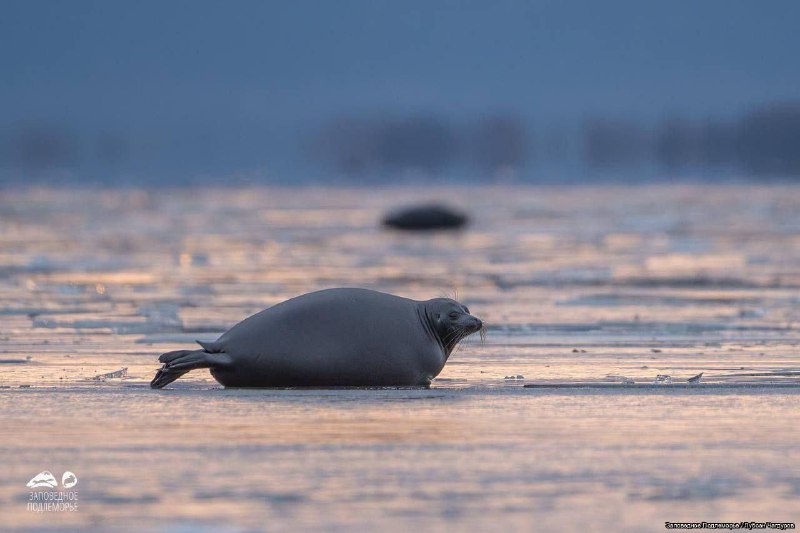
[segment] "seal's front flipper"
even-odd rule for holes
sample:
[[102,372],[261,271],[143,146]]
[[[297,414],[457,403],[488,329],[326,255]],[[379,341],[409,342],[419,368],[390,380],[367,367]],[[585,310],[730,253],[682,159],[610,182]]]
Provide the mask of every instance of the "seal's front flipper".
[[230,364],[230,358],[227,354],[221,353],[209,353],[203,350],[177,350],[179,351],[168,352],[161,355],[159,361],[164,363],[163,367],[157,371],[156,375],[151,382],[151,388],[161,388],[174,381],[191,370],[203,368],[221,368]]

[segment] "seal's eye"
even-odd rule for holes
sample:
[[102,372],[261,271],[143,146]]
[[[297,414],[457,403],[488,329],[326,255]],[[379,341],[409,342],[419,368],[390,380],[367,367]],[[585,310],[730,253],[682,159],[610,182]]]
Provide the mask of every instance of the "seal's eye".
[[449,315],[450,318],[453,319],[457,319],[459,315],[457,312],[450,312]]
[[465,313],[470,314],[470,311],[469,310],[465,305],[464,309]]

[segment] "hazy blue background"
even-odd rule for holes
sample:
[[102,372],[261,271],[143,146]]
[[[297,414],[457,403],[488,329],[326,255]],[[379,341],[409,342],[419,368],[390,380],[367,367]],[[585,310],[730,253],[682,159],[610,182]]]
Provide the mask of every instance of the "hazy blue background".
[[87,180],[115,183],[370,181],[405,181],[418,179],[559,181],[667,179],[791,179],[800,175],[800,30],[800,4],[795,1],[578,2],[556,1],[288,1],[284,2],[160,1],[3,1],[0,9],[0,182]]

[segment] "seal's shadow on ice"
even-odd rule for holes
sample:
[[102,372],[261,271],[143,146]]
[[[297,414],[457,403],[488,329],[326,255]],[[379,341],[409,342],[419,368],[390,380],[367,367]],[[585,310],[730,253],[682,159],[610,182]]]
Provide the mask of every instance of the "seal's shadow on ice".
[[164,364],[151,382],[152,388],[162,388],[193,369],[208,368],[218,382],[227,387],[265,387],[426,386],[440,373],[453,350],[461,340],[483,328],[483,322],[469,313],[469,309],[455,300],[444,298],[418,301],[366,289],[340,288],[318,291],[293,298],[253,315],[234,326],[214,342],[201,342],[202,349],[173,351],[163,354],[158,360]]

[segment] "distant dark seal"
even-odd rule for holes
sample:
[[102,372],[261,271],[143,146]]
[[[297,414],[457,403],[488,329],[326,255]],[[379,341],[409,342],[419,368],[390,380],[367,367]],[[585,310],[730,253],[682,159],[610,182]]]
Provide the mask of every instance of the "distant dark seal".
[[339,288],[310,293],[286,301],[253,315],[234,326],[214,342],[198,342],[204,349],[172,351],[160,356],[159,361],[164,364],[150,384],[154,388],[162,388],[192,369],[207,368],[218,382],[227,387],[427,386],[440,372],[458,341],[482,328],[482,321],[471,315],[466,307],[452,299],[440,298],[424,301],[418,301],[365,289]]
[[383,220],[383,224],[388,227],[405,230],[423,230],[454,229],[462,227],[468,222],[468,217],[464,214],[449,207],[437,204],[429,204],[399,209],[388,214]]

